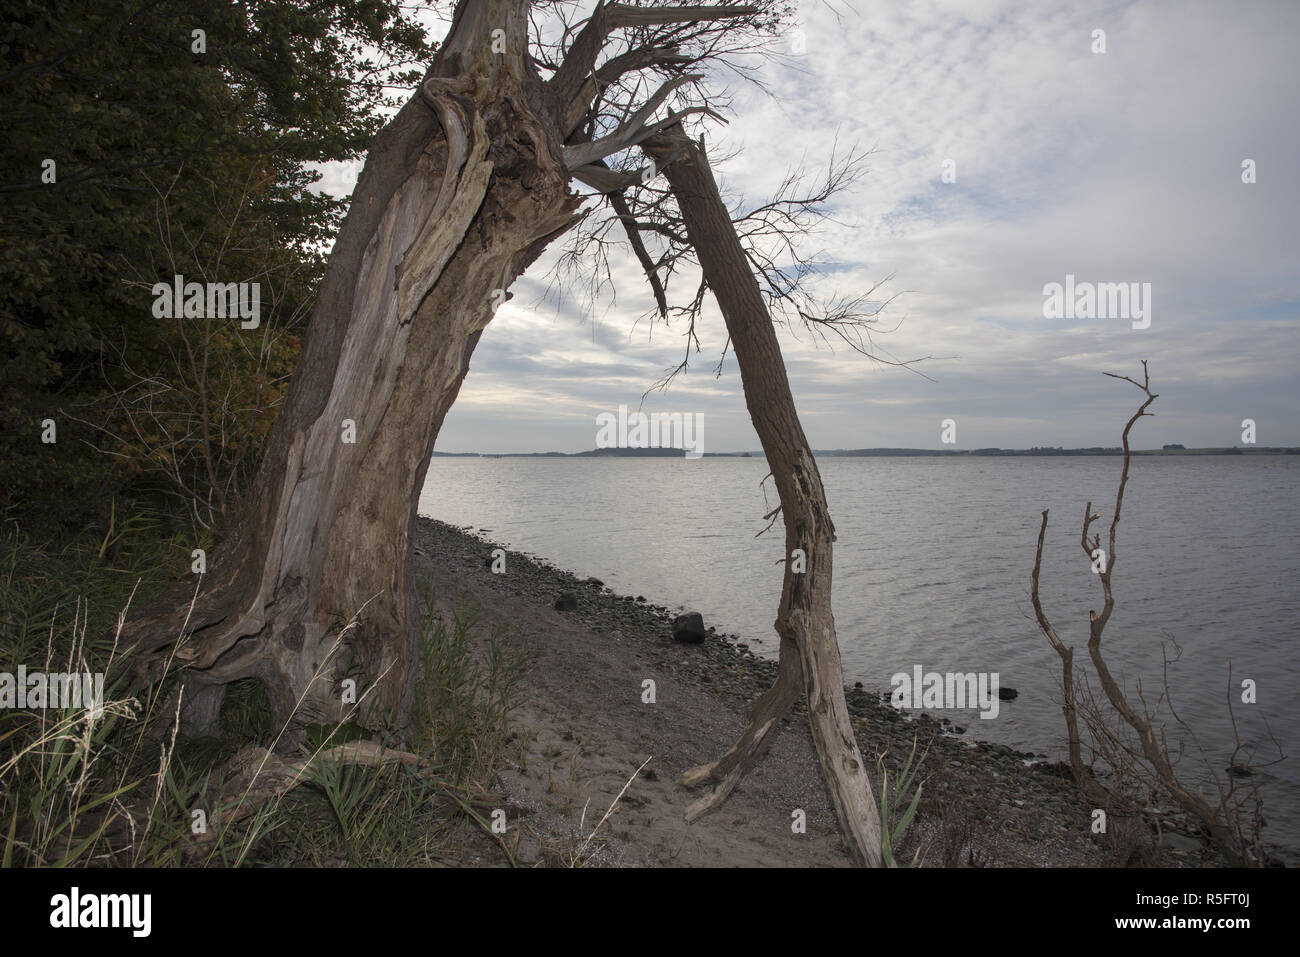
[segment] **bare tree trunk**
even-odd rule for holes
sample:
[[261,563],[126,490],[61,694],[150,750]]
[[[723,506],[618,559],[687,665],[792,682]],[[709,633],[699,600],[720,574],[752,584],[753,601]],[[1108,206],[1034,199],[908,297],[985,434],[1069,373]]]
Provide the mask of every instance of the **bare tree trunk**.
[[1031,581],[1031,600],[1039,626],[1062,661],[1063,711],[1067,728],[1069,758],[1075,781],[1089,801],[1095,803],[1105,803],[1107,796],[1105,791],[1096,781],[1090,768],[1083,763],[1078,722],[1078,712],[1076,686],[1073,664],[1073,648],[1065,645],[1046,616],[1041,603],[1039,585],[1043,547],[1048,520],[1049,510],[1043,509],[1035,560]]
[[232,531],[210,559],[191,612],[192,585],[179,589],[131,624],[129,632],[156,672],[173,656],[189,669],[187,730],[203,731],[217,715],[224,684],[249,675],[261,678],[281,719],[297,710],[315,720],[336,719],[346,712],[338,690],[349,655],[334,649],[342,625],[356,617],[343,642],[360,672],[358,696],[367,695],[362,715],[405,714],[415,669],[414,598],[407,586],[410,529],[436,435],[466,373],[470,356],[504,289],[571,223],[579,199],[568,191],[560,137],[535,69],[527,61],[527,0],[464,0],[419,92],[376,137],[324,277],[303,353],[251,495]]
[[[1111,672],[1101,652],[1102,635],[1115,606],[1112,578],[1116,562],[1116,540],[1129,473],[1131,454],[1129,436],[1134,425],[1140,418],[1150,414],[1146,410],[1158,396],[1150,391],[1147,361],[1142,360],[1144,379],[1140,384],[1130,377],[1104,373],[1110,377],[1129,382],[1143,391],[1145,400],[1125,425],[1122,435],[1123,463],[1108,535],[1108,549],[1099,576],[1105,598],[1101,613],[1090,613],[1089,654],[1106,695],[1113,707],[1138,736],[1144,754],[1167,792],[1184,810],[1199,821],[1208,831],[1212,840],[1234,867],[1246,864],[1242,845],[1220,815],[1200,796],[1189,791],[1178,778],[1171,762],[1162,731],[1159,736],[1149,713],[1140,714],[1130,704]],[[1101,516],[1091,513],[1092,504],[1090,500],[1085,507],[1080,544],[1087,556],[1094,557],[1101,544],[1099,534],[1094,534],[1091,544],[1088,537],[1092,523]]]
[[[657,166],[680,153],[680,158],[662,168],[672,189],[705,278],[720,307],[739,364],[747,406],[775,480],[784,521],[786,569],[775,627],[780,637],[780,667],[776,684],[760,698],[740,739],[720,761],[688,771],[681,783],[691,786],[712,782],[715,789],[688,809],[691,819],[721,804],[762,751],[771,733],[798,696],[797,677],[801,671],[812,731],[824,778],[849,849],[860,865],[881,866],[880,822],[869,779],[849,721],[831,605],[833,529],[819,473],[796,411],[776,334],[760,290],[704,153],[677,126],[643,144]],[[795,549],[806,555],[806,572],[794,572]]]
[[[1139,419],[1152,414],[1146,411],[1159,395],[1151,392],[1147,360],[1142,360],[1144,378],[1141,384],[1131,377],[1108,373],[1104,375],[1131,383],[1143,392],[1145,399],[1126,424],[1122,433],[1123,462],[1106,547],[1102,550],[1100,533],[1090,535],[1091,527],[1102,516],[1092,513],[1092,501],[1085,505],[1080,544],[1089,561],[1099,561],[1096,570],[1102,587],[1104,602],[1102,612],[1090,611],[1089,654],[1109,703],[1139,739],[1141,750],[1161,788],[1207,830],[1213,842],[1234,867],[1248,863],[1242,842],[1221,813],[1226,801],[1217,810],[1182,784],[1174,770],[1163,731],[1155,726],[1153,715],[1144,705],[1142,714],[1133,706],[1110,671],[1101,650],[1102,636],[1115,607],[1112,579],[1117,559],[1116,540],[1131,463],[1130,432]],[[1044,510],[1038,541],[1031,595],[1039,626],[1062,658],[1064,669],[1067,727],[1070,738],[1071,763],[1077,780],[1090,802],[1104,800],[1106,795],[1090,773],[1080,774],[1083,767],[1079,751],[1076,700],[1072,677],[1073,649],[1067,649],[1044,614],[1038,595],[1038,580],[1048,512]]]

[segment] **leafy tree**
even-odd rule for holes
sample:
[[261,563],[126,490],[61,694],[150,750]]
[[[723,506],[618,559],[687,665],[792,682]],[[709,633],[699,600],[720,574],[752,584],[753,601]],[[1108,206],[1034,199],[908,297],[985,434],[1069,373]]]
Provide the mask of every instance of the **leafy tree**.
[[[94,504],[142,469],[139,459],[115,447],[128,472],[113,469],[91,448],[124,423],[102,418],[140,378],[176,384],[176,357],[184,352],[180,330],[154,319],[148,287],[178,273],[219,281],[255,281],[279,276],[276,309],[290,328],[301,324],[347,204],[307,189],[319,178],[305,163],[356,158],[394,105],[386,89],[412,83],[431,51],[423,29],[390,0],[326,0],[322,2],[195,0],[52,0],[10,4],[0,30],[0,92],[7,143],[0,175],[0,491],[7,518],[35,514],[33,500]],[[40,442],[41,421],[56,420],[57,454]],[[294,340],[284,337],[273,347],[283,352]],[[245,204],[231,216],[232,197]]]

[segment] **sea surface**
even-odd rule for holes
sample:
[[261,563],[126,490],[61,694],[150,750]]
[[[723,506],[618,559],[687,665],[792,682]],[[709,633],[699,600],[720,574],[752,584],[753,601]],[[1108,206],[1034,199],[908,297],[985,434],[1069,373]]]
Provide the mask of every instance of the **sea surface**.
[[[1034,623],[1029,591],[1041,511],[1050,509],[1040,588],[1046,613],[1080,665],[1087,663],[1088,611],[1102,607],[1101,584],[1079,542],[1085,503],[1091,499],[1105,545],[1122,460],[1117,457],[977,458],[824,458],[819,463],[835,527],[833,606],[846,681],[886,692],[896,672],[997,672],[1000,684],[1020,692],[989,720],[973,709],[942,711],[972,737],[1064,758],[1060,660]],[[1135,457],[1132,465],[1113,562],[1116,609],[1103,637],[1104,656],[1135,702],[1138,691],[1167,718],[1170,737],[1184,748],[1180,769],[1214,795],[1206,764],[1225,781],[1234,746],[1230,697],[1241,747],[1236,763],[1289,758],[1255,773],[1264,783],[1265,835],[1291,865],[1300,863],[1300,588],[1300,456]],[[761,535],[777,497],[763,458],[433,458],[420,500],[420,513],[483,532],[485,536],[659,605],[702,612],[707,625],[741,636],[755,652],[775,656],[778,642],[772,626],[780,596],[783,531],[780,523]],[[1256,703],[1241,702],[1246,680],[1255,682]],[[1178,729],[1169,703],[1195,734]]]

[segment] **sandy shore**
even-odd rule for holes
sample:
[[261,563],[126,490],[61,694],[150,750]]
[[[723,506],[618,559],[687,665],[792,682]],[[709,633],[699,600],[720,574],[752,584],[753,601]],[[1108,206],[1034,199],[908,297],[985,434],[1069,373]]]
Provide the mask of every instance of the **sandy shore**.
[[[418,569],[432,572],[437,606],[445,616],[463,599],[477,608],[482,621],[514,632],[532,659],[523,702],[513,715],[514,734],[499,785],[506,800],[509,843],[521,862],[566,863],[611,806],[615,809],[582,853],[592,864],[616,866],[849,866],[825,790],[802,706],[792,712],[766,754],[721,808],[688,826],[682,813],[694,794],[674,783],[684,770],[720,757],[739,735],[752,701],[771,684],[776,665],[752,654],[743,638],[713,632],[700,646],[673,641],[669,612],[507,549],[505,574],[492,574],[487,565],[495,543],[444,524],[422,518],[415,541]],[[881,753],[891,774],[902,765],[917,738],[926,755],[921,807],[897,857],[910,861],[919,848],[924,866],[1202,866],[1216,862],[1203,844],[1172,819],[1161,827],[1162,838],[1146,852],[1130,837],[1137,829],[1111,826],[1109,835],[1091,835],[1091,809],[1084,806],[1053,756],[1022,754],[1003,746],[974,741],[924,713],[906,715],[889,706],[878,691],[848,690],[858,741],[869,766]],[[566,592],[576,597],[576,610],[556,611],[554,601]],[[806,834],[791,829],[797,809],[806,815]],[[655,682],[655,703],[642,702],[646,679]],[[776,646],[775,634],[755,637]]]

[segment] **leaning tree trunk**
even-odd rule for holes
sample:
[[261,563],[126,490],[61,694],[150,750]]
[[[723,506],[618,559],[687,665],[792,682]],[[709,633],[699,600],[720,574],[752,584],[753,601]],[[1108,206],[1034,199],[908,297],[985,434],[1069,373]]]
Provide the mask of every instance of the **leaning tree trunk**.
[[358,672],[363,721],[381,712],[405,714],[416,667],[414,601],[406,579],[411,526],[436,435],[466,373],[471,352],[506,288],[573,221],[579,198],[568,190],[560,135],[535,70],[527,60],[527,0],[465,0],[417,95],[377,134],[328,265],[295,376],[248,500],[198,585],[179,590],[130,623],[129,635],[154,673],[173,661],[187,667],[187,730],[203,731],[215,720],[225,684],[244,677],[260,677],[277,715],[336,721],[348,710],[340,698],[340,677]]
[[[739,741],[717,762],[690,770],[681,781],[689,787],[712,782],[713,790],[687,810],[692,819],[721,804],[762,750],[779,721],[798,697],[800,671],[806,693],[812,734],[830,796],[851,853],[861,865],[882,865],[879,817],[867,773],[850,724],[831,606],[832,546],[835,537],[819,472],[795,408],[779,343],[759,287],[703,151],[677,127],[643,145],[657,165],[673,156],[681,157],[663,167],[708,284],[722,312],[740,370],[747,406],[777,486],[785,528],[785,575],[775,628],[780,637],[780,663],[776,684],[760,698]],[[798,548],[806,558],[806,572],[796,572],[792,557]]]

